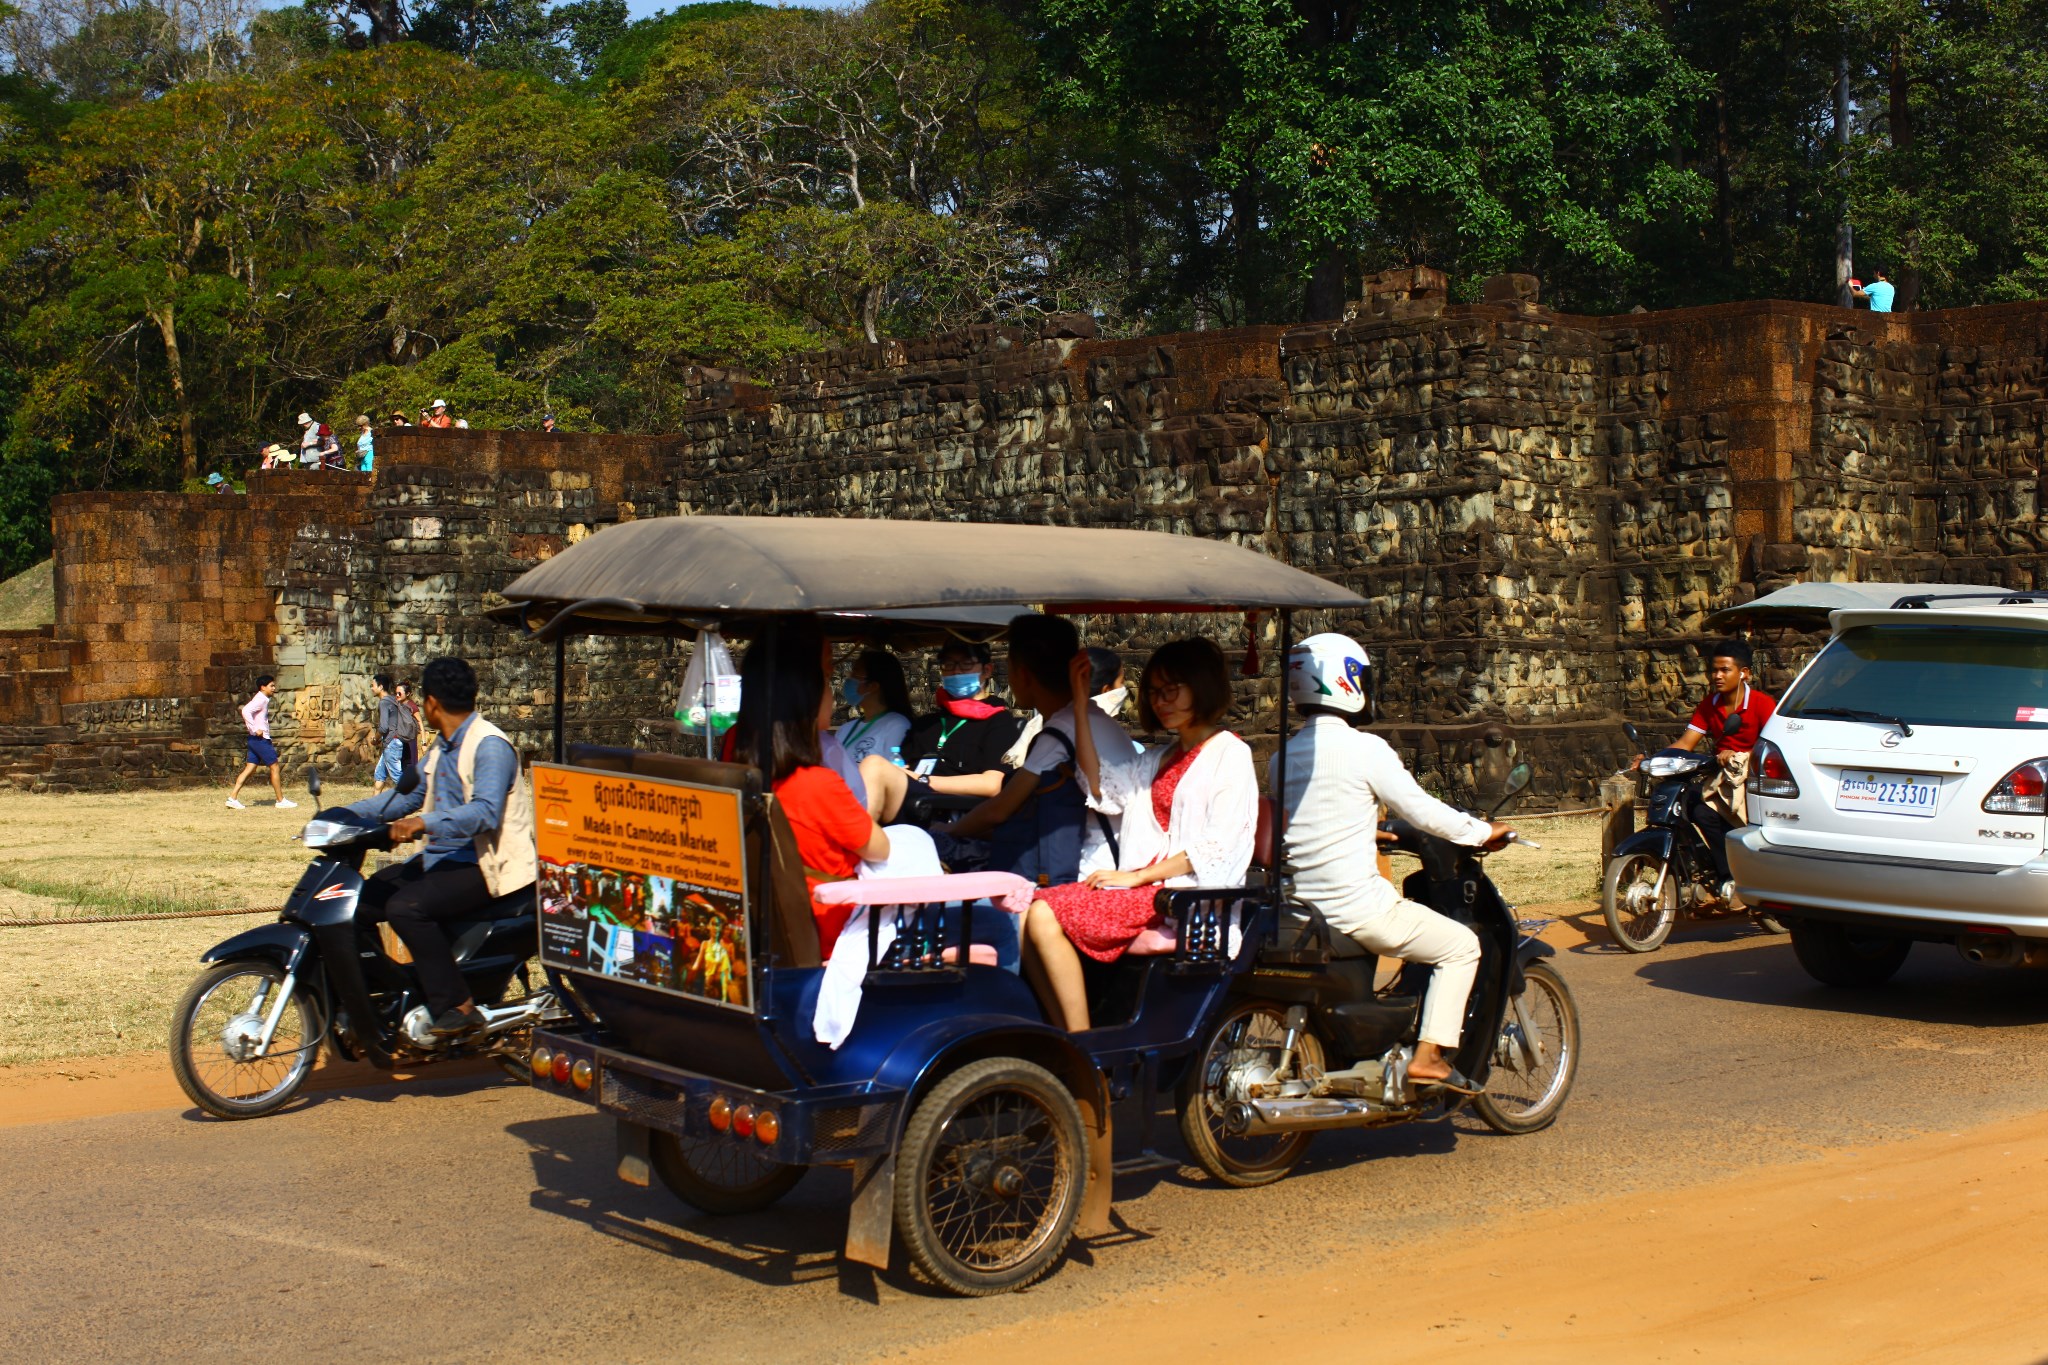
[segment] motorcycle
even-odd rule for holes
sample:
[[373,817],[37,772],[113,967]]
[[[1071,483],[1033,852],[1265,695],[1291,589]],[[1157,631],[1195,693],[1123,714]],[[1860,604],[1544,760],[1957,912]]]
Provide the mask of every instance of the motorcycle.
[[[1610,855],[1603,880],[1602,903],[1605,920],[1615,941],[1630,953],[1653,952],[1665,942],[1680,914],[1704,917],[1718,910],[1723,915],[1749,913],[1766,932],[1785,933],[1783,926],[1768,914],[1734,905],[1719,873],[1709,837],[1691,816],[1701,791],[1719,770],[1714,754],[1672,747],[1643,758],[1639,771],[1648,795],[1647,826],[1621,840]],[[1640,749],[1642,742],[1633,724],[1623,724],[1629,741]]]
[[[387,1069],[489,1054],[524,1081],[532,1027],[565,1017],[549,988],[533,989],[527,964],[539,947],[533,887],[497,898],[480,915],[448,924],[453,950],[487,1027],[453,1042],[430,1034],[431,1016],[412,968],[388,954],[376,926],[356,920],[366,854],[392,849],[386,821],[369,822],[342,807],[319,811],[298,836],[315,855],[275,922],[226,939],[201,956],[207,966],[189,986],[174,1012],[169,1049],[174,1075],[191,1101],[206,1113],[229,1120],[259,1117],[278,1111],[301,1091],[324,1040],[341,1056]],[[416,791],[419,774],[408,765],[392,796]],[[322,781],[314,769],[307,779],[316,807]]]
[[[1453,1065],[1484,1091],[1473,1097],[1410,1080],[1407,1073],[1418,1039],[1421,1000],[1432,968],[1408,963],[1384,991],[1374,989],[1378,958],[1327,924],[1313,906],[1292,902],[1276,945],[1267,948],[1183,1075],[1177,1097],[1182,1135],[1199,1166],[1223,1183],[1246,1188],[1276,1182],[1303,1158],[1315,1131],[1379,1126],[1447,1116],[1467,1106],[1497,1132],[1525,1135],[1553,1124],[1574,1084],[1580,1049],[1579,1017],[1571,990],[1547,959],[1554,950],[1534,936],[1550,921],[1520,921],[1484,872],[1485,850],[1450,843],[1398,819],[1382,824],[1381,842],[1422,864],[1403,884],[1404,895],[1470,927],[1479,937],[1482,954]],[[1529,785],[1528,765],[1517,765],[1494,814]]]

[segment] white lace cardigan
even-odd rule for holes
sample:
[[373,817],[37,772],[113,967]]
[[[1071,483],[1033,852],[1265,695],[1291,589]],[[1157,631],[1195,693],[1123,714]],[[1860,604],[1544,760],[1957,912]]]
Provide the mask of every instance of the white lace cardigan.
[[1171,742],[1153,747],[1121,764],[1103,756],[1101,794],[1085,791],[1090,809],[1122,817],[1118,869],[1137,871],[1178,852],[1187,854],[1194,872],[1172,878],[1164,884],[1175,887],[1235,887],[1243,884],[1255,848],[1259,791],[1251,751],[1244,741],[1230,731],[1220,731],[1206,741],[1183,774],[1173,794],[1168,828],[1159,827],[1151,798],[1152,782],[1175,748]]

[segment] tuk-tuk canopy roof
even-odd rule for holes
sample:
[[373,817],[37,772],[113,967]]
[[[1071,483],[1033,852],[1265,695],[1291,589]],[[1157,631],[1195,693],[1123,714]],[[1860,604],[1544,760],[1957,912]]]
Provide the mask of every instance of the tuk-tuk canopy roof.
[[691,626],[794,613],[869,613],[1036,604],[1064,611],[1207,611],[1261,608],[1362,607],[1364,599],[1337,585],[1226,541],[1137,530],[874,519],[683,516],[622,523],[604,530],[522,575],[503,591],[508,605],[493,614],[535,630],[576,606],[562,630],[608,633]]
[[1891,608],[1905,598],[2000,592],[1996,587],[1946,584],[1884,582],[1844,583],[1812,582],[1793,584],[1747,602],[1711,613],[1705,620],[1710,630],[1740,625],[1789,627],[1817,631],[1827,626],[1831,611]]

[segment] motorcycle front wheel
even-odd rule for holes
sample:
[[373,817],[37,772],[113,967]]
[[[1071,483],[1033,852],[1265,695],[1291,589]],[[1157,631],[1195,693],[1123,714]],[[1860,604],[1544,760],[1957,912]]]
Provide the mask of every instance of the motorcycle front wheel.
[[[1536,1132],[1553,1124],[1573,1086],[1579,1059],[1580,1020],[1570,989],[1558,972],[1540,961],[1524,967],[1525,988],[1520,998],[1521,1012],[1511,1007],[1503,1024],[1485,1093],[1475,1098],[1472,1107],[1479,1117],[1497,1132],[1516,1135]],[[1528,1035],[1523,1034],[1522,1016],[1528,1018]]]
[[1677,918],[1678,900],[1677,878],[1670,874],[1665,861],[1653,854],[1639,852],[1617,856],[1610,861],[1603,886],[1602,900],[1605,919],[1614,941],[1630,953],[1649,953],[1665,943]]
[[315,1063],[323,1031],[318,1011],[305,989],[296,989],[280,1017],[268,1047],[258,1053],[261,1033],[286,977],[281,967],[265,961],[230,961],[212,965],[191,983],[176,1007],[171,1025],[169,1048],[173,1072],[186,1096],[202,1111],[225,1120],[255,1118],[276,1112],[297,1095]]
[[[1181,1133],[1198,1166],[1219,1182],[1241,1188],[1264,1186],[1282,1179],[1304,1158],[1314,1134],[1299,1132],[1253,1136],[1233,1134],[1225,1121],[1231,1104],[1249,1098],[1248,1087],[1276,1080],[1287,1032],[1285,1007],[1251,1000],[1232,1008],[1217,1025],[1204,1048],[1183,1074],[1177,1096]],[[1289,1073],[1299,1076],[1305,1066],[1321,1069],[1323,1058],[1322,1046],[1311,1030],[1300,1033]]]

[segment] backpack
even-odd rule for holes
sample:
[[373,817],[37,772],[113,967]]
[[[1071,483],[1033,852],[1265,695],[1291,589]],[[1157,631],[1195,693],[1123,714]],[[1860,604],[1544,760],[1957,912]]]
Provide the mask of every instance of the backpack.
[[1113,859],[1120,856],[1118,841],[1106,814],[1089,810],[1075,770],[1073,742],[1065,733],[1047,727],[1040,735],[1056,741],[1066,749],[1066,760],[1043,778],[1035,794],[990,834],[986,870],[1011,872],[1041,886],[1074,884],[1080,880],[1079,866],[1085,822],[1092,817],[1105,837]]

